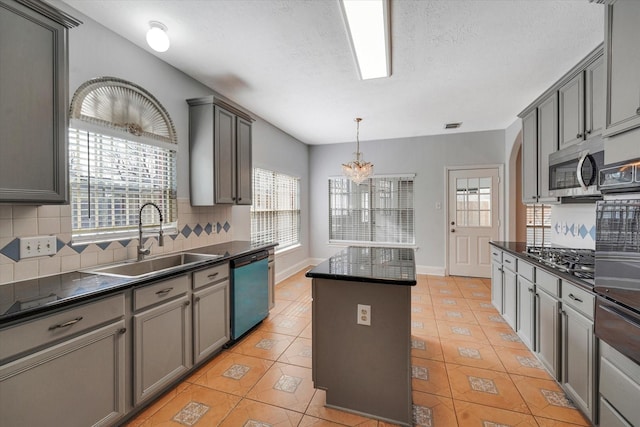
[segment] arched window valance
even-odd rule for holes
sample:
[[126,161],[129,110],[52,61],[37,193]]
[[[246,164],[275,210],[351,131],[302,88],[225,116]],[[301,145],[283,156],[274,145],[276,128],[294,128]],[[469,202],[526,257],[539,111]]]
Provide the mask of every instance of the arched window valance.
[[70,117],[74,119],[148,138],[168,143],[177,144],[176,132],[172,121],[166,110],[153,95],[141,87],[125,80],[112,77],[100,77],[86,82],[79,87],[74,94],[71,102]]

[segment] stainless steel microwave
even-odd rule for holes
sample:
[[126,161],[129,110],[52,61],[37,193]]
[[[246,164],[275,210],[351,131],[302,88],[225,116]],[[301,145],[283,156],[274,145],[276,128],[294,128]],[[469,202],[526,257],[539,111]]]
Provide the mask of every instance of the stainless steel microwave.
[[604,144],[602,138],[596,138],[561,149],[549,155],[549,194],[553,197],[586,197],[599,196],[600,192],[598,188],[598,173],[604,164]]

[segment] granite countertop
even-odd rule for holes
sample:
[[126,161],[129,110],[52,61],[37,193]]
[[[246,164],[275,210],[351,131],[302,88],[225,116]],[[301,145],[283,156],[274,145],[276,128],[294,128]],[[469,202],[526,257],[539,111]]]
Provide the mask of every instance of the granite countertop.
[[528,245],[524,242],[498,241],[492,241],[490,244],[532,264],[539,268],[541,268],[548,272],[561,278],[562,279],[578,285],[590,291],[593,291],[594,283],[592,280],[582,279],[571,274],[551,267],[541,262],[527,253],[527,249]]
[[360,247],[349,247],[334,255],[306,273],[306,277],[385,284],[412,286],[417,285],[414,252],[412,248]]
[[[107,276],[77,271],[0,285],[0,325],[15,321],[25,317],[55,309],[78,302],[88,300],[119,291],[138,285],[144,285],[174,276],[184,274],[185,271],[176,271],[150,277],[134,278]],[[272,248],[278,244],[255,245],[248,241],[234,241],[225,243],[186,250],[181,252],[216,255],[222,256],[201,264],[192,269],[205,268],[249,253]]]

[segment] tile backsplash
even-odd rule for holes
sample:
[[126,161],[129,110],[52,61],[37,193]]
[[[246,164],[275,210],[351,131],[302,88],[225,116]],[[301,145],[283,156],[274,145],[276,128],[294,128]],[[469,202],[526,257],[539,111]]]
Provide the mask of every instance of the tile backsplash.
[[[126,240],[93,244],[71,245],[71,210],[69,205],[60,206],[54,205],[38,206],[0,205],[0,284],[88,268],[99,265],[128,260],[136,258],[137,238]],[[156,255],[225,242],[233,240],[232,213],[232,205],[221,205],[210,207],[192,207],[187,199],[178,199],[178,234],[165,237],[163,247],[158,246],[156,241],[151,248],[151,254]],[[53,255],[19,260],[19,237],[55,235],[57,242],[57,253]],[[146,240],[155,240],[154,236]]]
[[551,238],[552,244],[568,247],[584,249],[595,249],[596,224],[596,206],[594,202],[593,204],[576,204],[554,205],[552,208],[550,217],[551,225]]

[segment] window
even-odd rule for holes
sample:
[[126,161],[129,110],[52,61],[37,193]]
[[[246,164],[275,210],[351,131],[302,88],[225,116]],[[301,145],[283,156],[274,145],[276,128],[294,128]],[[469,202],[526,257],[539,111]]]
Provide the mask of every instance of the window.
[[551,206],[542,204],[530,204],[526,206],[526,242],[528,246],[546,246],[550,245],[551,225],[550,216],[551,210]]
[[[144,203],[155,202],[163,212],[164,229],[170,231],[177,228],[176,176],[176,151],[107,135],[69,128],[69,166],[73,237],[74,241],[97,241],[137,237],[139,218],[139,209]],[[142,223],[157,226],[159,222],[158,212],[154,209],[144,209]]]
[[343,177],[329,179],[329,241],[396,244],[394,245],[411,245],[415,243],[414,211],[413,206],[413,176],[400,176],[398,177],[376,177],[368,180],[359,185]]
[[299,195],[300,179],[284,174],[254,167],[253,174],[253,203],[251,209],[251,241],[260,244],[277,242],[280,250],[300,243],[300,208]]
[[169,232],[177,232],[177,202],[176,167],[177,139],[173,124],[165,109],[150,93],[132,83],[116,78],[105,77],[86,81],[74,94],[71,104],[71,125],[69,129],[69,172],[72,224],[72,238],[74,242],[97,242],[124,239],[137,237],[138,225],[140,221],[149,228],[157,228],[160,221],[160,216],[156,209],[146,209],[139,219],[139,209],[144,203],[153,202],[161,208],[164,229]]

